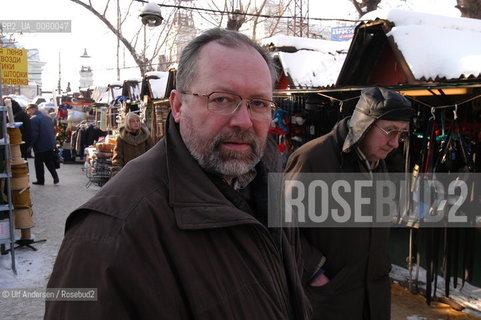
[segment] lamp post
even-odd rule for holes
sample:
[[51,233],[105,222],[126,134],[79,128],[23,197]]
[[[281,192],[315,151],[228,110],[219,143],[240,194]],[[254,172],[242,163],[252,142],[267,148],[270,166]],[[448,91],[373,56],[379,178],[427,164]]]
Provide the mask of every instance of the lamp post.
[[147,67],[146,51],[147,47],[146,38],[146,27],[155,27],[159,26],[162,22],[163,18],[161,14],[160,6],[157,4],[152,2],[148,2],[143,8],[140,14],[141,20],[144,26],[144,44],[142,60],[143,60],[143,69],[145,70]]
[[157,3],[150,2],[145,5],[140,14],[141,19],[143,24],[150,27],[154,27],[158,26],[162,23],[163,19],[161,12],[160,7]]
[[80,77],[80,88],[86,88],[90,87],[93,83],[93,74],[89,61],[91,57],[87,52],[87,50],[85,47],[83,55],[79,57],[83,60],[82,63],[81,69],[79,73]]

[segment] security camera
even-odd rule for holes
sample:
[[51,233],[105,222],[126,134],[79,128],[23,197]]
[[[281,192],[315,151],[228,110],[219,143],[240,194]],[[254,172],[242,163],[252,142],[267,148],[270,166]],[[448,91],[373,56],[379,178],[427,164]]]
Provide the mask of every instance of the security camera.
[[152,2],[148,2],[143,8],[140,14],[141,19],[143,24],[148,26],[151,27],[159,26],[162,22],[163,18],[161,14],[160,6],[157,4]]

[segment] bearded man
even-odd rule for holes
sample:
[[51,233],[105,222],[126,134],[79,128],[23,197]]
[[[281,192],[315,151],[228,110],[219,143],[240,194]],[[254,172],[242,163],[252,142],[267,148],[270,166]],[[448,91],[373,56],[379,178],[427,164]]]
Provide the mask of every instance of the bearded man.
[[179,64],[175,88],[170,97],[172,111],[168,121],[165,137],[146,153],[130,162],[92,199],[71,214],[67,221],[66,232],[48,287],[53,288],[97,288],[97,302],[48,301],[46,305],[46,319],[294,319],[308,319],[307,302],[299,277],[301,269],[299,236],[296,229],[274,229],[267,226],[267,172],[281,168],[272,168],[278,161],[267,139],[273,106],[272,89],[276,74],[273,63],[261,47],[239,32],[212,28],[193,40],[184,50]]

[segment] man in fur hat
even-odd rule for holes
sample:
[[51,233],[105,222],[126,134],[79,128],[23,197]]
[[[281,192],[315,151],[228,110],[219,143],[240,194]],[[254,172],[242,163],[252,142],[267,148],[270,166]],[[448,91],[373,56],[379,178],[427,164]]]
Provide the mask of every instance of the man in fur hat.
[[[306,228],[302,230],[305,265],[304,284],[314,310],[313,319],[390,319],[390,287],[389,272],[391,267],[388,251],[389,228],[382,228],[354,227],[350,228]],[[286,170],[291,180],[302,173],[361,173],[372,179],[375,173],[382,173],[387,171],[384,159],[399,146],[399,142],[408,135],[409,121],[413,114],[410,101],[398,93],[382,88],[374,87],[363,90],[352,116],[341,120],[330,133],[307,143],[294,152],[289,159]]]

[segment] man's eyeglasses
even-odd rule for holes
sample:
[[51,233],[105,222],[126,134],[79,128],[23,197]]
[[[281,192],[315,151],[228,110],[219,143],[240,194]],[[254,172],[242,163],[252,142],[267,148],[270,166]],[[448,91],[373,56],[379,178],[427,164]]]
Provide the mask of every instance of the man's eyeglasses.
[[399,141],[404,141],[408,139],[410,134],[409,130],[387,130],[381,127],[376,124],[373,125],[380,130],[384,135],[390,139],[391,139],[397,136]]
[[271,113],[276,107],[275,103],[271,100],[260,98],[245,99],[238,95],[232,93],[222,92],[213,92],[209,94],[202,94],[186,92],[180,92],[183,94],[187,94],[199,97],[203,97],[207,98],[207,109],[214,113],[224,115],[230,115],[236,112],[241,105],[243,101],[247,101],[247,106],[250,112],[252,118],[263,118],[271,115]]

